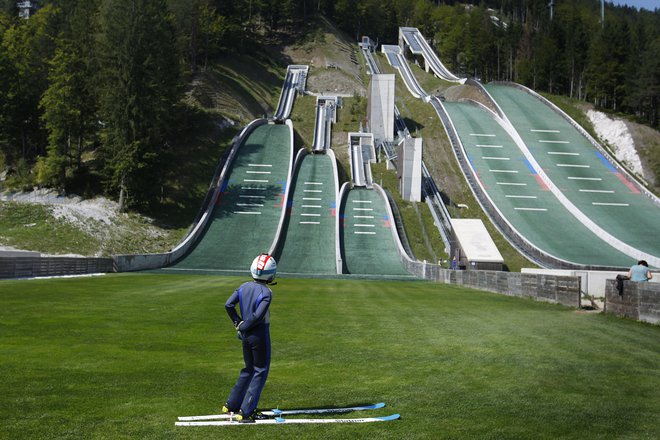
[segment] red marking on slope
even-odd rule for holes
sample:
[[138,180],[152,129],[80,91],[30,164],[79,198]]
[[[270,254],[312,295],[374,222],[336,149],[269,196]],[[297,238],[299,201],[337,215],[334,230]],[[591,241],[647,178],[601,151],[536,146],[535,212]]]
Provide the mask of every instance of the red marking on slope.
[[535,179],[540,186],[541,186],[542,190],[547,191],[551,190],[549,188],[543,180],[538,174],[534,174]]
[[214,203],[215,205],[219,205],[223,202],[222,201],[223,196],[228,194],[230,192],[219,192],[216,197],[216,199]]
[[282,207],[284,205],[284,201],[285,195],[286,194],[283,193],[279,194],[280,201],[279,202],[276,206],[275,204],[274,207]]
[[625,185],[630,189],[631,193],[635,194],[639,194],[640,192],[637,188],[622,175],[619,173],[615,173],[615,176]]

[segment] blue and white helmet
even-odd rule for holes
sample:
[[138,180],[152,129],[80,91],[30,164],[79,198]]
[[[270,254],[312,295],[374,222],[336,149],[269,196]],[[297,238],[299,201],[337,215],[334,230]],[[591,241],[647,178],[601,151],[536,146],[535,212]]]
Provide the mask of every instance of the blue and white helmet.
[[252,276],[254,280],[269,283],[273,281],[276,275],[277,267],[275,259],[271,256],[267,254],[261,254],[254,259],[251,265],[250,270]]

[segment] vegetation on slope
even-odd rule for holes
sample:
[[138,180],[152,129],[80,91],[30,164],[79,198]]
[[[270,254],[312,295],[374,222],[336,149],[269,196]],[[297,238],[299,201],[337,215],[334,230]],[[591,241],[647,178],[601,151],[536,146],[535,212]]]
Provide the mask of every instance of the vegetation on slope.
[[[187,86],[152,88],[151,83],[141,87],[166,103],[179,95],[179,99],[171,111],[144,112],[151,101],[145,101],[131,112],[155,118],[158,137],[150,135],[148,120],[141,121],[138,136],[126,145],[116,139],[125,138],[128,131],[112,132],[105,128],[112,115],[131,125],[130,118],[114,113],[108,93],[88,93],[93,81],[99,81],[99,91],[114,91],[113,83],[105,81],[114,69],[107,58],[93,59],[93,48],[133,28],[138,39],[142,29],[135,29],[121,17],[119,4],[113,0],[99,0],[65,5],[54,1],[28,22],[13,22],[5,17],[1,21],[3,51],[0,67],[13,74],[1,86],[9,87],[24,75],[31,75],[27,87],[37,95],[22,102],[17,95],[7,104],[24,112],[44,110],[44,117],[30,120],[39,136],[23,137],[23,157],[18,161],[16,146],[19,120],[9,119],[3,129],[17,129],[0,133],[0,167],[9,169],[0,184],[6,188],[27,188],[45,184],[89,197],[104,192],[114,197],[124,194],[124,201],[152,218],[141,223],[163,227],[162,240],[138,239],[127,227],[119,231],[113,245],[104,237],[97,254],[164,251],[173,246],[183,235],[200,207],[217,163],[238,130],[251,119],[271,113],[278,99],[285,66],[294,62],[311,66],[308,88],[317,93],[338,93],[344,95],[338,122],[333,128],[333,139],[340,165],[340,181],[347,181],[349,168],[344,147],[347,132],[358,130],[366,113],[365,84],[368,79],[354,42],[323,17],[292,8],[286,10],[293,15],[261,21],[269,7],[256,5],[253,16],[243,17],[237,8],[214,6],[203,0],[190,3],[171,0],[167,3],[175,15],[166,18],[157,10],[145,8],[146,20],[158,27],[160,40],[146,40],[164,54],[168,47],[180,56],[181,63],[170,62]],[[453,216],[485,218],[460,173],[439,121],[429,107],[402,92],[396,100],[414,134],[425,139],[424,159],[435,178]],[[433,261],[446,257],[426,207],[401,204],[406,226],[417,258]],[[293,114],[298,148],[312,145],[314,97],[299,97]],[[102,125],[86,118],[75,132],[63,98],[54,92],[71,88],[71,94],[90,106],[90,116],[98,114]],[[511,271],[529,264],[485,221]],[[454,93],[456,88],[411,66],[425,89],[435,93]],[[398,192],[391,172],[376,167],[377,179],[394,194]],[[21,228],[7,228],[4,244],[52,252],[39,245],[22,245],[10,236]],[[84,28],[99,19],[100,41],[85,39]],[[317,6],[331,17],[346,17],[342,6],[333,9],[321,1]],[[446,21],[447,8],[431,8],[432,16]],[[647,161],[657,168],[657,154],[648,148]],[[17,41],[35,51],[23,53],[11,45]],[[66,63],[77,57],[87,62],[81,66]],[[353,30],[351,24],[339,19],[342,30]],[[161,83],[168,84],[178,77],[163,76]],[[234,25],[243,19],[248,25],[241,30]],[[0,203],[0,212],[10,210],[10,205]],[[434,32],[432,22],[421,30]],[[98,9],[102,13],[97,17],[88,13]],[[62,246],[63,252],[73,252],[67,244]],[[35,208],[35,216],[43,215],[41,208]],[[391,31],[389,19],[381,23]],[[149,52],[142,45],[137,54]],[[397,89],[405,89],[397,77]],[[102,73],[86,75],[96,68]],[[32,164],[33,154],[42,155]],[[294,23],[304,23],[296,32]],[[82,248],[77,253],[90,254]]]

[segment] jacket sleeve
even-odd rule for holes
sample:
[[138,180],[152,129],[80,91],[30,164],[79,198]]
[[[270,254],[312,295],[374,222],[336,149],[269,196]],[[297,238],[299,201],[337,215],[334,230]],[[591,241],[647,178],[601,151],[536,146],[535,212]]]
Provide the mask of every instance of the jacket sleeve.
[[226,302],[225,307],[227,313],[235,327],[241,320],[241,319],[236,310],[236,305],[239,300],[238,289],[236,289]]
[[268,311],[271,301],[272,294],[268,288],[266,290],[261,297],[260,295],[260,300],[255,311],[252,316],[245,320],[238,330],[242,331],[247,331],[254,327],[262,321]]

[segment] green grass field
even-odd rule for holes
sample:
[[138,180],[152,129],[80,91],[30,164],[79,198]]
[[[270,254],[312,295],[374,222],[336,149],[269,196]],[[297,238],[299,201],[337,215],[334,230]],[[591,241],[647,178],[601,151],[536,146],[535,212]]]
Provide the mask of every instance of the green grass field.
[[242,279],[233,277],[127,274],[85,278],[0,281],[0,438],[5,439],[303,439],[660,439],[660,327],[552,305],[446,285],[419,282],[283,279],[273,289],[272,317],[273,359],[269,378],[259,406],[287,408],[386,402],[388,407],[372,412],[374,416],[401,413],[402,420],[373,424],[212,427],[174,427],[175,416],[214,413],[225,400],[242,365],[240,344],[224,311],[224,301]]

